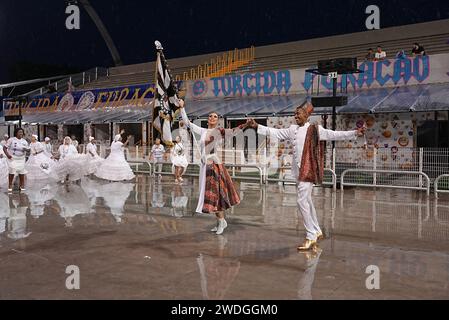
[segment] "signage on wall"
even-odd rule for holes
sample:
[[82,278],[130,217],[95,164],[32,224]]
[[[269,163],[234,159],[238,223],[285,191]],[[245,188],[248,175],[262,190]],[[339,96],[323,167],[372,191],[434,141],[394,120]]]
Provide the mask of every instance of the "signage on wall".
[[[188,81],[186,85],[187,99],[198,100],[211,98],[225,98],[255,96],[285,95],[300,94],[311,94],[312,88],[315,92],[319,88],[320,92],[332,91],[332,79],[324,76],[319,76],[305,71],[309,68],[297,69],[248,73],[222,76],[222,77],[210,78]],[[349,91],[373,88],[381,88],[433,83],[449,82],[449,53],[430,56],[420,56],[379,61],[366,61],[358,64],[358,68],[364,72],[362,73],[343,75],[338,75],[337,80],[338,87]]]

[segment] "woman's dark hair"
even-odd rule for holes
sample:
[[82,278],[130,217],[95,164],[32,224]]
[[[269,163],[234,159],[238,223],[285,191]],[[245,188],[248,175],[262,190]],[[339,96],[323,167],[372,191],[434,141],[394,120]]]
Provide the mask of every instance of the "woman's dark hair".
[[17,137],[17,133],[20,131],[22,131],[24,133],[26,132],[21,128],[19,127],[15,129],[14,132],[14,137]]

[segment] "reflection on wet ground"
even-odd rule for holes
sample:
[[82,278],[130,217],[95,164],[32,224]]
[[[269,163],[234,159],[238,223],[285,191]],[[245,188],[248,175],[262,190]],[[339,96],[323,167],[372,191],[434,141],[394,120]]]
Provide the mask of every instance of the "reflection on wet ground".
[[[25,193],[8,194],[0,189],[0,298],[24,299],[31,298],[69,298],[194,299],[368,299],[449,298],[449,197],[427,198],[423,193],[401,190],[348,189],[343,193],[321,188],[314,188],[314,200],[326,238],[314,252],[298,253],[295,246],[303,240],[304,229],[297,215],[294,186],[272,184],[262,188],[256,183],[238,182],[242,203],[228,212],[229,226],[222,236],[208,232],[214,223],[213,216],[193,214],[198,195],[197,179],[186,179],[183,185],[174,185],[170,176],[159,181],[140,174],[133,183],[109,183],[85,178],[80,184],[60,185],[30,185]],[[80,290],[69,290],[65,288],[66,268],[69,264],[79,266],[81,279]],[[367,290],[365,283],[369,275],[365,269],[371,265],[378,266],[380,271],[380,290]]]

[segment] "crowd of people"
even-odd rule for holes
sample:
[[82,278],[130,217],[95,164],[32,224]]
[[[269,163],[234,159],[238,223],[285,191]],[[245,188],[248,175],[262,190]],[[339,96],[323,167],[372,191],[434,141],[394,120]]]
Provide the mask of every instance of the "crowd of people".
[[[382,46],[378,45],[376,51],[373,50],[373,48],[369,48],[367,53],[365,57],[365,61],[381,61],[386,59],[387,57],[387,53],[382,48]],[[416,42],[415,42],[412,47],[410,51],[410,56],[413,57],[420,55],[421,56],[425,56],[426,52],[423,46]],[[402,59],[407,58],[407,54],[405,50],[401,50],[396,54],[395,58],[398,59]]]
[[8,183],[8,192],[13,192],[14,180],[17,176],[19,180],[19,191],[25,191],[25,183],[46,183],[59,181],[63,183],[78,181],[83,177],[91,175],[109,181],[128,181],[134,178],[132,170],[125,158],[124,150],[129,141],[122,142],[122,136],[124,132],[116,135],[111,145],[111,153],[104,159],[98,155],[95,138],[90,136],[84,152],[80,153],[77,140],[67,136],[63,139],[63,143],[54,152],[50,137],[46,137],[43,142],[38,142],[38,135],[32,135],[29,141],[25,138],[23,128],[15,128],[14,136],[9,138],[6,134],[1,142],[0,155],[0,179]]
[[[123,143],[123,130],[115,136],[110,146],[110,154],[104,159],[99,155],[98,146],[94,137],[88,137],[89,141],[82,152],[80,153],[79,143],[75,136],[66,136],[55,152],[50,138],[46,136],[43,142],[38,142],[38,136],[33,134],[28,141],[24,136],[24,130],[17,128],[10,139],[6,133],[0,143],[0,178],[9,177],[8,190],[12,190],[14,177],[18,176],[20,181],[19,188],[22,192],[25,188],[25,175],[28,182],[37,181],[54,181],[69,182],[78,181],[84,176],[89,175],[111,181],[125,181],[134,179],[134,175],[126,159],[124,150],[129,142],[129,135]],[[161,178],[163,164],[168,162],[172,163],[172,172],[175,178],[175,183],[182,183],[184,174],[188,165],[185,148],[179,135],[177,136],[171,149],[166,150],[160,139],[156,138],[155,143],[152,147],[149,156],[153,164],[154,170],[152,175]]]

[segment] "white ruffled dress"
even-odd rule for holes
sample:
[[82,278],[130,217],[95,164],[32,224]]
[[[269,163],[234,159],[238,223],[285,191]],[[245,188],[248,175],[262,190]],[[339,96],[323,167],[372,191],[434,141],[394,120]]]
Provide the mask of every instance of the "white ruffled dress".
[[133,179],[135,176],[130,166],[126,160],[124,154],[123,143],[119,141],[114,141],[111,145],[111,151],[108,157],[104,160],[95,173],[97,177],[105,180],[116,181],[124,181]]
[[71,145],[66,145],[64,144],[59,147],[60,158],[55,165],[53,169],[54,175],[59,180],[64,180],[68,176],[68,181],[75,181],[80,180],[83,176],[87,174],[88,159],[86,154],[79,154],[75,146]]
[[31,155],[26,163],[25,168],[27,172],[27,176],[28,181],[50,182],[55,179],[52,173],[52,169],[54,166],[54,161],[46,154],[44,150],[44,146],[39,142],[35,142],[30,144],[31,150]]
[[99,156],[97,152],[97,149],[95,145],[91,143],[88,143],[86,147],[86,152],[88,159],[87,174],[94,174],[97,170],[104,160],[104,159]]
[[180,143],[176,143],[172,151],[171,159],[172,163],[172,171],[174,174],[175,170],[175,166],[182,167],[183,169],[183,174],[186,170],[188,165],[188,163],[187,159],[185,155],[185,151],[184,146]]

